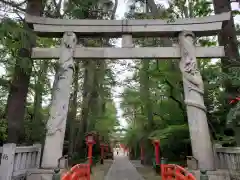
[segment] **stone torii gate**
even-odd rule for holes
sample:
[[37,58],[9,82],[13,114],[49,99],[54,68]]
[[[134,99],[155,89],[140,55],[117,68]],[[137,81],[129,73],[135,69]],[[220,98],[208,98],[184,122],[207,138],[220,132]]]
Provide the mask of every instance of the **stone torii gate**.
[[[185,102],[187,109],[188,120],[192,147],[193,155],[198,161],[198,168],[205,170],[215,170],[214,157],[207,121],[206,113],[206,109],[203,98],[204,90],[202,78],[197,66],[197,62],[196,58],[216,58],[224,56],[224,47],[201,47],[195,46],[195,37],[208,36],[216,35],[222,28],[223,22],[230,19],[230,13],[223,13],[223,14],[206,17],[189,19],[178,19],[174,22],[169,22],[162,20],[71,20],[46,18],[26,15],[26,21],[33,26],[34,32],[41,37],[62,37],[62,43],[60,47],[50,48],[33,48],[31,57],[34,59],[59,59],[60,67],[56,81],[56,86],[53,93],[53,100],[47,125],[47,131],[41,167],[44,169],[51,169],[56,168],[58,164],[58,160],[62,155],[63,145],[70,92],[74,67],[74,58],[87,60],[88,59],[152,59],[156,58],[161,59],[180,59],[180,69],[182,73],[184,86]],[[77,44],[77,37],[102,37],[106,38],[121,37],[123,38],[122,48],[99,48],[83,47]],[[174,47],[144,47],[134,48],[132,38],[135,37],[178,37],[179,45]]]

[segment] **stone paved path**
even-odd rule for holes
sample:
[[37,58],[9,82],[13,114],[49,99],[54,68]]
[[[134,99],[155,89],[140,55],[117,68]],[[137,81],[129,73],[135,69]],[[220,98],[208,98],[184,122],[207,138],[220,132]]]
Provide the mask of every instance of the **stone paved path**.
[[141,161],[139,160],[132,160],[130,161],[134,166],[134,167],[138,168],[139,167],[144,167],[141,163]]
[[117,156],[115,156],[114,161],[107,174],[105,178],[105,180],[144,180],[144,178],[138,173],[136,169],[133,165],[128,159],[128,157],[121,155]]

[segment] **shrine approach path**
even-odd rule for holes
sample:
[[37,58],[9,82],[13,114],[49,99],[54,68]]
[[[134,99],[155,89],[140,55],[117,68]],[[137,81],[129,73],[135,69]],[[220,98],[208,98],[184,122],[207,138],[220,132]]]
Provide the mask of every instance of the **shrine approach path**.
[[138,173],[136,169],[133,165],[128,159],[128,157],[120,154],[119,156],[115,156],[114,159],[114,161],[107,174],[105,178],[105,180],[144,180],[144,178]]

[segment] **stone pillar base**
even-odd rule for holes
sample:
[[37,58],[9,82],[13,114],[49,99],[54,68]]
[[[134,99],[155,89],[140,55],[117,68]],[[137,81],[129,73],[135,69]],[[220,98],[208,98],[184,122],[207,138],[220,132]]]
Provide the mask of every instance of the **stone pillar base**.
[[[209,180],[231,180],[233,176],[234,177],[239,177],[240,175],[240,173],[234,172],[231,171],[231,172],[228,170],[217,170],[215,171],[207,171],[207,174],[209,178]],[[200,180],[200,170],[189,170],[188,168],[188,171],[192,173],[196,178],[198,180]]]
[[[53,174],[54,174],[54,170],[52,169],[31,169],[33,170],[29,170],[27,173],[27,175],[26,180],[52,180]],[[65,171],[67,170],[61,169],[60,171],[60,175],[61,174]]]

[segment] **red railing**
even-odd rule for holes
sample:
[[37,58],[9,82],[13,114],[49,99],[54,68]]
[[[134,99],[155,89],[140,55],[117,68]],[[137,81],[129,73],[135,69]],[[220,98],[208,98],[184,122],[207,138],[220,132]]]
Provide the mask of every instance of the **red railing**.
[[161,174],[162,180],[196,180],[196,179],[192,174],[187,171],[182,167],[174,164],[165,164],[161,165]]
[[68,173],[63,174],[61,180],[90,180],[90,165],[88,164],[78,164],[74,166],[67,172]]

